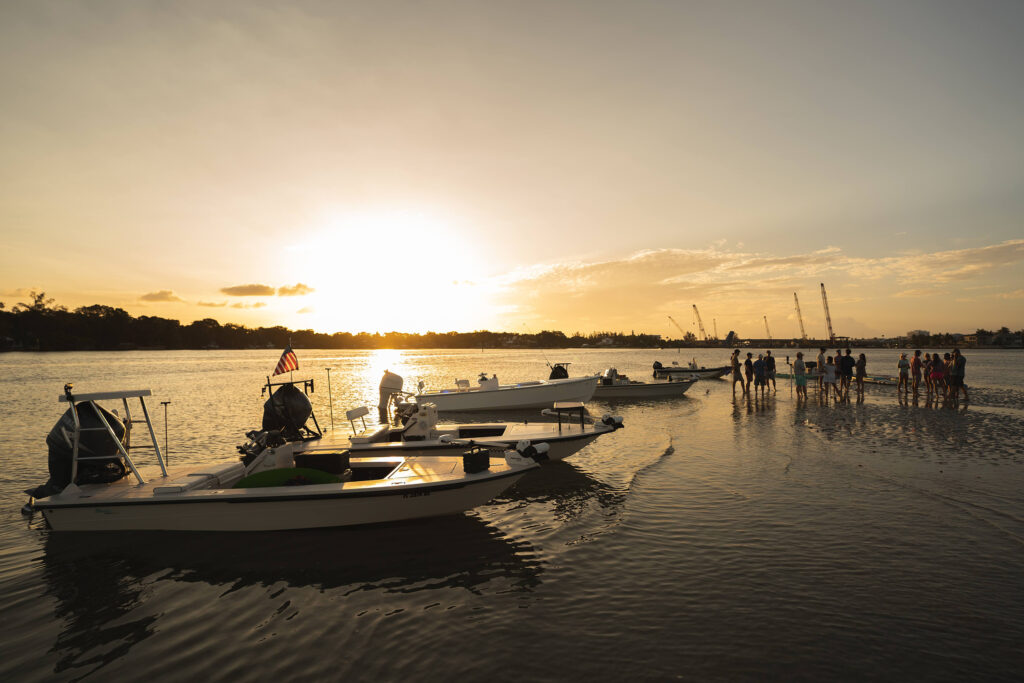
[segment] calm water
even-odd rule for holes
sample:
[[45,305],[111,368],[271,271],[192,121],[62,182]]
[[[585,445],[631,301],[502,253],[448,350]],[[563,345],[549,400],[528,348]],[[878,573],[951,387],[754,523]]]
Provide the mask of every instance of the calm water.
[[[0,430],[0,680],[14,680],[469,680],[864,680],[1017,680],[1024,653],[1024,352],[967,351],[972,403],[956,408],[899,402],[892,388],[870,387],[864,402],[797,405],[786,382],[766,401],[733,400],[728,381],[701,382],[681,400],[592,406],[591,410],[623,415],[627,426],[568,459],[530,474],[498,500],[462,516],[387,527],[264,534],[56,534],[19,514],[24,488],[46,480],[45,435],[63,410],[55,399],[68,380],[81,392],[148,387],[154,391],[155,422],[163,440],[162,400],[168,400],[171,464],[225,460],[261,416],[260,384],[277,361],[278,351],[1,354]],[[546,375],[542,352],[299,352],[302,374],[317,378],[316,409],[321,425],[330,425],[325,368],[331,366],[336,428],[342,429],[345,408],[376,403],[376,386],[384,368],[437,387],[487,370],[510,382]],[[587,350],[546,353],[550,361],[571,361],[574,376],[610,367],[646,379],[652,362],[688,359],[672,352]],[[869,372],[892,372],[896,353],[869,349]],[[704,364],[726,364],[725,350],[692,353]]]

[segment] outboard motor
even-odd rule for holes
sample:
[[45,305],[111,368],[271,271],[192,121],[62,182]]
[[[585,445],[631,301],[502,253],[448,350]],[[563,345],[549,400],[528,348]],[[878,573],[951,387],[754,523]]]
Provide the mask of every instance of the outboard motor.
[[663,368],[663,365],[659,362],[661,361],[655,361],[653,364],[653,369],[658,370]]
[[549,444],[545,443],[533,444],[528,440],[523,439],[518,442],[515,449],[521,456],[532,459],[538,462],[549,460]]
[[556,363],[552,368],[549,378],[550,380],[559,379],[567,379],[569,375],[566,365],[561,363]]
[[293,384],[284,384],[275,391],[265,403],[262,424],[262,431],[279,431],[282,437],[290,441],[298,440],[302,438],[300,431],[312,414],[312,406],[308,397]]
[[385,424],[389,422],[389,416],[388,412],[389,406],[395,396],[401,393],[404,383],[403,377],[385,370],[379,386],[379,402],[378,407],[380,423]]
[[[128,472],[120,458],[118,445],[102,425],[99,414],[102,414],[122,445],[125,441],[126,428],[118,416],[89,401],[82,401],[75,406],[81,427],[78,453],[79,459],[75,480],[75,484],[110,483],[123,478]],[[47,435],[49,481],[35,489],[26,491],[33,498],[44,498],[60,492],[71,483],[75,422],[70,406]],[[84,458],[104,458],[97,460]]]
[[620,429],[624,427],[623,418],[620,416],[614,416],[606,414],[602,417],[601,423],[605,425],[612,426],[614,430]]
[[615,381],[618,377],[617,368],[607,368],[604,372],[601,379],[601,384],[604,386],[609,386],[614,385]]

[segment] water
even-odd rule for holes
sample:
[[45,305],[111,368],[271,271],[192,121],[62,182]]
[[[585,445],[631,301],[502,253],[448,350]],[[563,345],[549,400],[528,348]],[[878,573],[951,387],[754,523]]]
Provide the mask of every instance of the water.
[[[171,464],[223,461],[262,414],[258,387],[277,361],[277,351],[1,354],[3,428],[0,438],[0,677],[4,680],[265,680],[269,678],[383,680],[665,680],[862,679],[1016,680],[1024,635],[1024,438],[1024,353],[1013,351],[967,351],[972,403],[957,407],[898,401],[892,388],[869,386],[864,402],[797,405],[785,381],[767,401],[734,400],[727,381],[700,382],[681,400],[591,405],[592,412],[621,414],[627,428],[602,438],[565,462],[549,464],[488,505],[461,516],[384,527],[253,534],[58,534],[21,517],[22,489],[46,480],[45,435],[63,409],[55,400],[66,380],[82,391],[149,387],[156,427],[163,442],[162,400],[168,400]],[[510,382],[544,375],[544,354],[524,351],[298,352],[303,370],[318,381],[314,401],[321,426],[329,423],[325,367],[331,366],[335,426],[343,430],[345,408],[376,403],[376,385],[384,368],[435,387],[487,370]],[[648,378],[652,361],[689,358],[668,351],[575,350],[546,353],[550,361],[571,361],[574,376],[613,366],[635,378]],[[897,357],[891,350],[868,350],[869,372],[888,372]],[[726,364],[727,350],[690,353],[706,365]]]

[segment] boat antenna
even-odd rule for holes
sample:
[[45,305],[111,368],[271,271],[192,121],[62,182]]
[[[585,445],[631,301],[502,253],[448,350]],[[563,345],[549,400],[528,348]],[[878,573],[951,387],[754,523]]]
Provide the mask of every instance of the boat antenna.
[[[545,361],[548,368],[553,370],[553,366],[546,355],[546,352],[542,349],[540,349]],[[525,322],[521,324],[522,326],[528,334],[533,335],[532,331],[530,329]]]

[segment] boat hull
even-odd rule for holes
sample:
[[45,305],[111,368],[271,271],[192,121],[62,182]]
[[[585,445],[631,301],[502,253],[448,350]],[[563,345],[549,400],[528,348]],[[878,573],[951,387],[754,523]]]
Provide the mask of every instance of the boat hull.
[[695,379],[715,379],[723,377],[730,372],[730,366],[725,366],[714,368],[703,368],[695,369],[684,367],[673,366],[654,369],[653,377],[663,379],[671,377],[687,377]]
[[[445,444],[437,441],[424,441],[422,442],[397,442],[374,444],[354,444],[349,448],[354,456],[405,456],[409,457],[443,455],[447,456],[460,455],[466,450],[466,445]],[[549,447],[547,460],[562,460],[576,453],[607,431],[590,431],[559,438],[554,438],[539,436],[529,440],[539,443],[546,443]],[[473,440],[475,444],[502,446],[515,444],[516,438],[504,440],[482,438]]]
[[559,380],[550,380],[533,384],[511,385],[503,386],[497,389],[441,392],[434,392],[416,395],[417,403],[434,403],[440,412],[460,412],[510,410],[551,407],[555,402],[585,402],[593,396],[597,383],[597,377],[588,377]]
[[631,399],[654,398],[665,398],[680,397],[684,395],[694,383],[694,381],[673,381],[658,383],[640,383],[617,385],[599,385],[594,394],[594,399]]
[[264,531],[352,526],[393,522],[460,513],[488,502],[522,477],[530,469],[519,469],[445,484],[425,484],[366,490],[346,490],[345,484],[208,491],[196,491],[162,500],[140,500],[58,504],[40,508],[50,527],[57,531],[115,531],[138,530],[183,531]]

